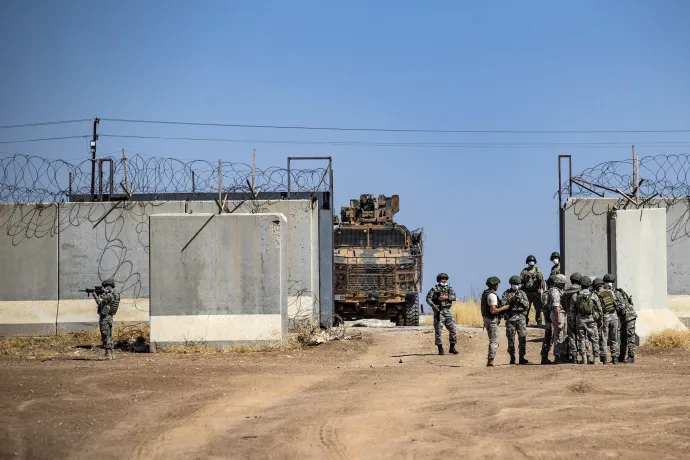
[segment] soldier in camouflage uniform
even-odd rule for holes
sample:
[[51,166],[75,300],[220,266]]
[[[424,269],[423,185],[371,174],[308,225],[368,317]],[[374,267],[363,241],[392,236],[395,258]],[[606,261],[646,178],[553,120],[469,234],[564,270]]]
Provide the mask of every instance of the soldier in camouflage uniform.
[[578,333],[577,316],[575,307],[575,303],[577,298],[577,294],[581,289],[580,281],[581,277],[581,274],[576,272],[570,276],[571,286],[564,292],[563,300],[565,305],[566,315],[567,346],[568,350],[568,358],[569,362],[574,364],[576,363],[580,344],[578,338]]
[[452,302],[456,300],[456,295],[453,289],[447,284],[448,276],[446,273],[440,273],[437,277],[437,284],[430,289],[426,297],[427,304],[430,305],[434,313],[435,342],[438,348],[439,355],[444,355],[442,340],[442,332],[444,324],[449,331],[450,353],[455,354],[459,353],[455,347],[457,340],[456,326],[451,310]]
[[613,284],[615,281],[615,276],[611,274],[606,274],[602,280],[606,283],[604,288],[613,290],[619,305],[618,315],[620,324],[620,342],[619,363],[634,363],[635,351],[635,326],[637,316],[633,306],[632,297],[620,287],[613,289]]
[[514,340],[516,332],[518,336],[519,356],[519,364],[523,365],[529,362],[525,357],[526,351],[526,318],[525,314],[529,306],[529,301],[525,292],[520,289],[521,280],[519,276],[513,275],[509,280],[511,287],[502,293],[501,302],[502,305],[507,305],[510,307],[504,313],[506,324],[506,335],[508,343],[508,352],[510,356],[510,364],[515,364],[515,345]]
[[496,292],[500,283],[500,279],[493,276],[488,278],[486,282],[487,288],[482,294],[481,299],[481,309],[484,325],[487,331],[489,339],[488,355],[487,360],[487,367],[495,366],[493,362],[499,345],[499,332],[498,319],[501,313],[508,309],[510,305],[501,306],[502,303]]
[[105,350],[105,358],[110,360],[114,359],[113,350],[112,330],[113,324],[113,316],[118,310],[120,301],[120,297],[118,293],[114,292],[115,284],[113,279],[109,279],[102,282],[102,285],[105,289],[104,294],[98,295],[94,292],[92,294],[98,306],[99,322],[99,326],[101,334],[102,345]]
[[595,291],[598,295],[601,302],[603,313],[602,325],[600,337],[600,360],[605,365],[607,360],[606,348],[607,342],[610,348],[611,358],[611,364],[618,365],[620,333],[620,326],[618,314],[620,307],[613,289],[606,289],[604,280],[598,278],[594,281]]
[[[551,316],[552,334],[555,361],[558,363],[567,363],[567,358],[566,329],[567,323],[564,301],[564,291],[566,283],[566,277],[562,274],[555,274],[550,277],[552,286],[549,290],[548,307]],[[548,358],[548,350],[544,357]]]
[[[522,270],[520,275],[523,289],[527,295],[531,305],[534,305],[537,326],[542,324],[542,308],[543,304],[542,299],[542,293],[544,290],[544,278],[542,273],[536,265],[536,259],[533,255],[529,255],[526,260],[528,267]],[[529,308],[526,315],[527,317],[529,313]]]
[[544,334],[541,351],[541,364],[552,364],[552,361],[547,358],[552,345],[553,339],[552,319],[551,312],[551,302],[550,293],[553,286],[553,276],[550,276],[546,282],[547,290],[542,293],[542,309],[544,316]]
[[[576,306],[578,329],[578,333],[580,341],[580,354],[581,360],[577,364],[584,364],[586,356],[588,364],[595,364],[599,355],[599,341],[597,323],[600,319],[602,314],[598,296],[590,290],[592,283],[591,277],[586,276],[582,276],[580,282],[582,289],[577,293]],[[589,348],[590,343],[591,344],[593,359],[590,359]]]
[[562,273],[561,272],[560,267],[561,267],[560,262],[560,254],[557,252],[553,252],[551,255],[550,259],[553,264],[554,264],[551,270],[550,275],[551,276]]

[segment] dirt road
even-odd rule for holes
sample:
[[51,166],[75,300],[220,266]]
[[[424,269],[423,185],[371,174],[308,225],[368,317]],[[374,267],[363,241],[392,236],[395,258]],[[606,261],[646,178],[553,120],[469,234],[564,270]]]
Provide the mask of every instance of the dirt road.
[[[118,353],[114,362],[98,361],[94,358],[39,360],[0,358],[0,458],[143,459],[297,458],[301,459],[500,458],[689,458],[690,450],[690,352],[646,349],[634,365],[602,366],[553,365],[509,366],[503,335],[497,368],[484,368],[487,338],[480,330],[463,330],[459,355],[436,356],[431,329],[362,329],[362,340],[331,342],[305,351],[196,356]],[[541,330],[531,329],[527,358],[537,363]]]

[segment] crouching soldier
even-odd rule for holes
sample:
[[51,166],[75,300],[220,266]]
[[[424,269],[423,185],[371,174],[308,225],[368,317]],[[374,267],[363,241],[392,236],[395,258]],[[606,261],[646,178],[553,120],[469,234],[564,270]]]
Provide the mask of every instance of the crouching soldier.
[[[632,298],[626,291],[619,287],[613,290],[619,305],[618,315],[620,324],[620,341],[619,362],[624,363],[634,363],[635,351],[636,344],[635,341],[635,328],[637,315],[634,309]],[[615,281],[615,276],[611,274],[606,274],[603,279],[606,289],[613,289],[613,284]]]
[[113,279],[107,279],[101,283],[105,290],[102,295],[97,295],[94,291],[92,294],[98,306],[99,322],[100,334],[101,332],[102,345],[105,350],[105,358],[110,360],[114,359],[113,352],[112,327],[113,327],[113,316],[118,310],[120,301],[120,297],[118,293],[114,292],[115,284]]
[[526,313],[530,305],[529,299],[526,294],[521,288],[521,278],[515,275],[510,277],[509,281],[511,286],[502,294],[501,303],[510,307],[504,313],[506,324],[506,334],[508,345],[508,352],[510,356],[510,364],[515,364],[515,333],[518,337],[519,359],[519,365],[529,364],[525,358],[526,350]]
[[456,295],[453,289],[448,284],[448,275],[445,273],[440,273],[437,277],[437,284],[431,288],[426,297],[427,304],[431,307],[434,313],[435,344],[438,346],[438,355],[444,355],[442,340],[442,333],[444,324],[449,331],[450,347],[449,352],[455,355],[459,353],[455,347],[457,341],[456,324],[451,312],[452,302],[456,300]]

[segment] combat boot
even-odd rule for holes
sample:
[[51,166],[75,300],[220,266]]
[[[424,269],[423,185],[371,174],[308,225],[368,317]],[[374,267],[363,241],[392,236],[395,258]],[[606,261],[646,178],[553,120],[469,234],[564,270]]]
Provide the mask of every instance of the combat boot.
[[515,364],[516,360],[515,362],[515,355],[514,353],[510,353],[510,365]]
[[571,355],[573,356],[570,356],[570,363],[573,364],[577,364],[577,357],[575,355]]
[[441,355],[445,355],[444,350],[442,345],[441,345],[436,346],[438,347],[438,354]]
[[450,346],[449,352],[453,354],[459,354],[459,353],[455,348],[455,343],[451,343]]
[[603,366],[604,365],[607,363],[607,357],[605,356],[600,356],[600,360]]
[[487,365],[485,366],[490,367],[494,367],[494,359],[492,358],[488,358],[487,361]]
[[634,358],[632,355],[625,360],[623,362],[627,364],[634,364]]
[[112,360],[114,359],[113,351],[112,349],[108,349],[106,352],[107,359]]
[[613,365],[617,365],[618,363],[618,358],[614,357],[612,357],[612,359],[611,364]]
[[524,355],[519,357],[519,364],[521,365],[525,365],[529,363],[530,362],[526,359],[525,359]]
[[541,364],[544,365],[549,364],[553,364],[553,362],[547,358],[549,357],[545,355],[543,357],[542,355]]

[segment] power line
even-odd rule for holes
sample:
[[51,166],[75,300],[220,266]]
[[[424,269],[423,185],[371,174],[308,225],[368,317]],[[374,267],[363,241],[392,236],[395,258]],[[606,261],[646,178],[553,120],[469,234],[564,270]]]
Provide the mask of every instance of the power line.
[[[542,142],[522,143],[458,142],[378,142],[356,141],[326,141],[304,140],[278,140],[256,139],[211,138],[199,137],[176,137],[112,134],[99,134],[99,137],[168,140],[218,142],[264,144],[324,145],[384,147],[418,147],[441,148],[463,148],[486,147],[559,147],[609,147],[630,146],[628,142]],[[659,141],[657,142],[639,142],[635,145],[648,146],[672,145],[681,146],[690,145],[688,141],[671,142]]]
[[376,132],[419,133],[444,133],[467,134],[477,133],[490,134],[632,134],[655,133],[690,133],[690,129],[641,130],[483,130],[455,129],[451,130],[437,129],[404,129],[349,127],[324,127],[289,125],[266,125],[244,124],[211,123],[197,122],[169,121],[101,118],[102,121],[125,123],[160,124],[217,127],[246,128],[267,129],[300,130],[341,131]]
[[22,140],[0,141],[0,144],[29,143],[27,142],[51,141],[56,140],[70,139],[81,138],[85,138],[89,136],[83,135],[74,135],[72,136],[53,137],[47,138],[24,139]]
[[12,125],[0,125],[0,129],[20,128],[53,125],[70,124],[90,121],[94,121],[90,119],[80,119],[76,120],[68,120],[58,121],[42,122],[22,124]]

